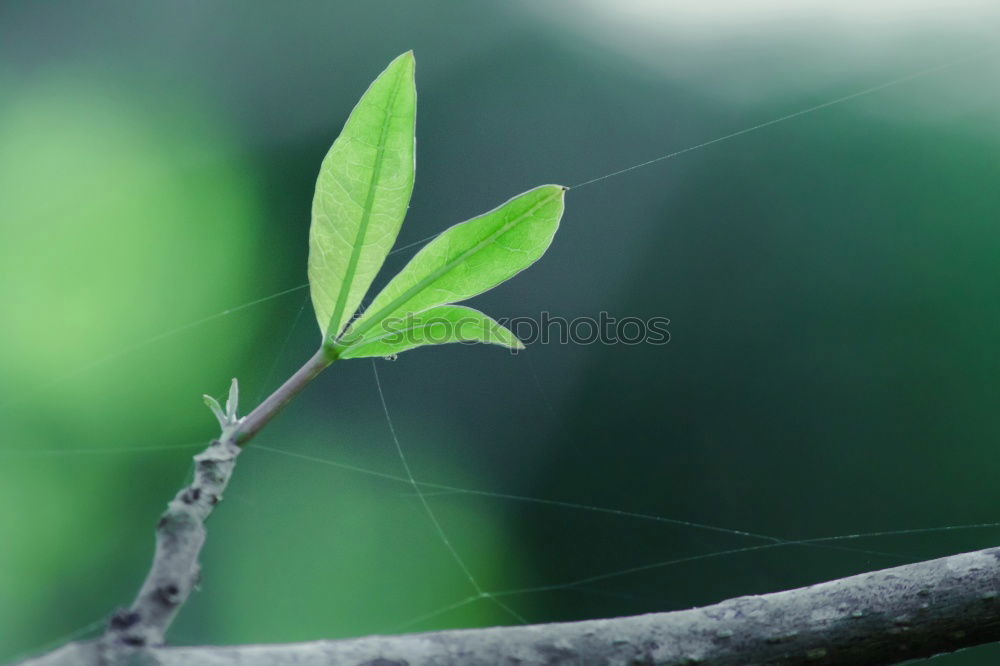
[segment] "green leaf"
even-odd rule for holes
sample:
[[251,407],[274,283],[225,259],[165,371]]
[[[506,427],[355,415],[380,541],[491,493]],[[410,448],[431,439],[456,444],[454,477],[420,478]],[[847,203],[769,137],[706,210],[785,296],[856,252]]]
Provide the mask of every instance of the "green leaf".
[[562,215],[565,187],[545,184],[514,197],[492,211],[449,228],[429,243],[395,276],[361,316],[347,330],[335,349],[342,358],[348,349],[384,332],[383,322],[390,318],[401,319],[436,306],[461,301],[483,292],[510,278],[536,261],[550,245]]
[[394,243],[408,206],[414,179],[414,139],[416,104],[413,53],[407,52],[394,60],[374,81],[360,100],[322,163],[313,200],[308,273],[314,309],[323,337],[335,338],[355,312]]
[[483,313],[465,306],[443,305],[409,315],[405,318],[387,318],[369,332],[364,342],[349,347],[339,358],[384,357],[421,346],[459,342],[478,342],[494,344],[518,350],[525,348],[511,331]]

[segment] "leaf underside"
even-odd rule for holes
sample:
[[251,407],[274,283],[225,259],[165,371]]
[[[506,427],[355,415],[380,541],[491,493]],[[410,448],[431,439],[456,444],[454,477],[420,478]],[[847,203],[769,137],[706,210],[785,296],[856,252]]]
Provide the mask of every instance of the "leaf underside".
[[313,201],[308,270],[312,301],[319,325],[325,339],[335,338],[357,309],[395,241],[409,203],[414,177],[414,139],[416,104],[413,54],[409,52],[396,58],[374,81],[359,101],[321,165]]
[[442,305],[403,318],[384,321],[380,333],[369,335],[364,342],[348,347],[339,358],[385,357],[421,346],[461,342],[477,342],[498,345],[517,350],[523,349],[521,342],[506,328],[488,316],[472,308],[455,305]]
[[388,331],[388,322],[402,320],[435,307],[468,299],[505,281],[538,260],[549,246],[558,227],[563,210],[565,188],[558,185],[544,185],[518,195],[491,211],[451,227],[421,249],[378,295],[362,315],[350,325],[339,344],[341,357],[347,357],[350,348],[364,346]]

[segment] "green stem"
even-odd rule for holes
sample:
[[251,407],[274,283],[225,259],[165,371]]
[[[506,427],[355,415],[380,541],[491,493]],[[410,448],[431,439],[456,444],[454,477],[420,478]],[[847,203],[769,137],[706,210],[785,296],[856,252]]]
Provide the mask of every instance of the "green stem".
[[336,360],[336,353],[324,345],[297,371],[273,393],[254,409],[243,419],[235,436],[235,442],[243,447],[296,395],[323,370]]

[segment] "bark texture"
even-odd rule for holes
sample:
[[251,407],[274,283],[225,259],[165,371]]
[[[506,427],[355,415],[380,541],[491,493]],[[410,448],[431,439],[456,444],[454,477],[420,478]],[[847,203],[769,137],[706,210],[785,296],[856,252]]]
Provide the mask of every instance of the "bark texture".
[[[860,575],[789,591],[737,598],[703,608],[605,620],[456,631],[280,645],[130,648],[131,663],[158,665],[252,666],[296,664],[300,666],[484,666],[625,665],[661,666],[840,665],[865,666],[892,664],[1000,640],[1000,547]],[[33,666],[100,663],[99,643],[75,643],[28,664]]]
[[[205,522],[221,499],[232,474],[240,448],[235,442],[235,433],[224,430],[223,436],[211,443],[205,451],[194,457],[194,479],[175,496],[157,524],[155,553],[150,570],[135,600],[129,608],[120,610],[113,614],[102,642],[106,652],[139,647],[163,645],[166,632],[177,613],[199,581],[199,556],[206,537]],[[113,661],[113,656],[109,654],[106,659]]]

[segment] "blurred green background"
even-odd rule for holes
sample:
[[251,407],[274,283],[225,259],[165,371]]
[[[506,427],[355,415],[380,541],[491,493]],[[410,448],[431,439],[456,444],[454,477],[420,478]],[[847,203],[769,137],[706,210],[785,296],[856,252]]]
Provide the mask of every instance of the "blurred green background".
[[[395,54],[415,49],[419,92],[417,186],[399,244],[414,242],[542,182],[573,184],[981,51],[995,42],[1000,14],[987,3],[657,2],[650,0],[535,2],[6,2],[0,8],[0,367],[0,660],[11,660],[92,625],[132,597],[149,563],[156,517],[189,471],[191,455],[215,433],[201,393],[222,394],[232,376],[241,378],[245,403],[261,399],[311,354],[319,339],[303,285],[312,186],[320,160],[364,88]],[[493,316],[664,316],[672,319],[668,346],[535,345],[516,357],[495,347],[453,346],[415,350],[379,367],[389,409],[418,479],[482,492],[433,494],[430,499],[449,537],[484,590],[525,592],[501,597],[518,615],[539,622],[667,610],[792,587],[915,560],[999,544],[1000,528],[960,529],[833,542],[858,550],[782,547],[668,563],[767,541],[615,514],[514,500],[494,493],[614,509],[795,539],[988,523],[999,521],[1000,340],[1000,57],[995,53],[571,192],[556,243],[539,265],[475,303]],[[170,637],[177,644],[286,641],[517,622],[489,599],[463,603],[474,592],[406,484],[334,465],[346,464],[389,475],[402,474],[367,360],[334,366],[262,433],[241,459],[230,493],[211,521],[201,591],[187,604]],[[943,664],[994,664],[1000,649],[988,646],[939,660]],[[397,271],[412,251],[391,256],[385,273]]]

